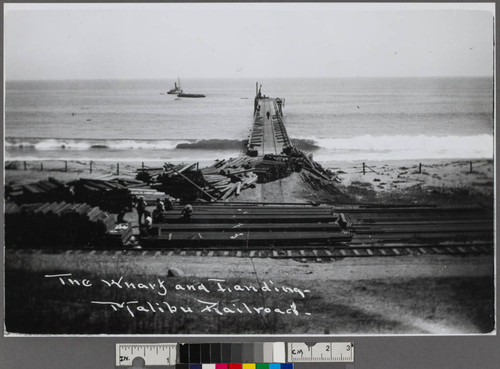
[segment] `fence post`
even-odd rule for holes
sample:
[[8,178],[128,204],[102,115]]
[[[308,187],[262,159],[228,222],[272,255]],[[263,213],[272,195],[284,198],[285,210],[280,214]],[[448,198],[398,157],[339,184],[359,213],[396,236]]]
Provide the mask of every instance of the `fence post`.
[[26,161],[23,161],[24,166],[24,170],[27,170],[27,165]]
[[422,173],[422,163],[419,163],[419,174]]
[[142,171],[144,171],[144,162],[142,162]]
[[43,171],[43,162],[40,162],[40,170]]
[[119,163],[117,163],[117,175],[119,175]]
[[92,174],[92,169],[93,163],[94,162],[90,161],[90,174]]
[[65,161],[65,172],[67,172],[68,168],[67,161]]
[[365,162],[363,162],[363,175],[365,175]]
[[474,172],[473,171],[472,165],[472,161],[470,161],[470,173]]

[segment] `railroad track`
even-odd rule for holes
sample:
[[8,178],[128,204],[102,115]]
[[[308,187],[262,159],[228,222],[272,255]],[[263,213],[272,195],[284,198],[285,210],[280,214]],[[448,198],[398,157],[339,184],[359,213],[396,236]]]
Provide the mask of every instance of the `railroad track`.
[[470,244],[451,243],[431,245],[427,244],[398,244],[375,246],[371,245],[367,246],[358,245],[354,247],[319,247],[315,248],[293,247],[271,249],[267,247],[244,249],[210,248],[194,248],[150,250],[140,249],[107,250],[99,249],[73,249],[69,250],[53,249],[7,249],[5,254],[18,256],[27,255],[55,254],[66,255],[88,255],[115,256],[125,254],[150,257],[188,256],[207,257],[273,258],[278,259],[292,259],[307,262],[327,262],[343,258],[378,257],[389,257],[415,255],[455,255],[460,256],[486,254],[493,254],[493,244],[486,242],[477,242]]

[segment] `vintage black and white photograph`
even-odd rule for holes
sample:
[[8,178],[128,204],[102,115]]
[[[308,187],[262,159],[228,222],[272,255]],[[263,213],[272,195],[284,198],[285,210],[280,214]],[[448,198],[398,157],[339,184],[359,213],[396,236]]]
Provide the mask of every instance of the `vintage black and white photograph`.
[[490,334],[495,332],[494,146],[494,4],[437,4],[233,3],[81,4],[4,4],[4,155],[5,335],[438,335]]

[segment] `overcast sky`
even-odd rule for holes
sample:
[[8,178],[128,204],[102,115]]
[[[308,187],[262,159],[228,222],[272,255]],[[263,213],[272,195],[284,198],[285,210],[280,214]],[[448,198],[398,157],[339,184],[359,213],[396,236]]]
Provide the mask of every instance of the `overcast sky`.
[[[6,79],[104,79],[175,78],[203,78],[226,77],[231,78],[389,76],[493,76],[493,5],[397,5],[285,4],[118,4],[92,5],[6,4],[4,28],[5,64]],[[479,8],[484,10],[463,10],[458,8]]]

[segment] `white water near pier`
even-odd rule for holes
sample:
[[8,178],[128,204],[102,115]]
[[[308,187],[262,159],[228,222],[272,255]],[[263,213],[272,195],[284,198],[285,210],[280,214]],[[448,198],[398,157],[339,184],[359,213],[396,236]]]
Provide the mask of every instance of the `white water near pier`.
[[[5,146],[6,160],[53,159],[201,161],[238,156],[252,125],[253,101],[256,81],[228,79],[182,79],[183,87],[186,92],[207,94],[205,99],[185,99],[166,94],[175,81],[163,80],[30,81],[11,81],[6,84]],[[285,98],[284,119],[289,136],[305,151],[312,152],[317,161],[328,161],[469,158],[493,158],[493,82],[488,78],[333,78],[329,79],[275,79],[262,81],[264,95]]]

